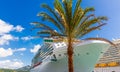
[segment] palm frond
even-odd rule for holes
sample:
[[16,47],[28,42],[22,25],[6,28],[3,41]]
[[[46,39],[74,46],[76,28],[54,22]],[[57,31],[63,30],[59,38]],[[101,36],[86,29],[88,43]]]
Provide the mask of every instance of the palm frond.
[[80,14],[81,16],[82,11],[81,10],[83,9],[80,8],[80,4],[82,0],[77,0],[77,2],[75,6],[74,12],[73,12],[72,25],[74,27],[76,25],[75,22],[79,16]]
[[58,23],[59,23],[60,26],[61,24],[61,28],[64,29],[64,24],[63,24],[59,15],[59,14],[56,13],[54,9],[53,9],[49,6],[46,4],[42,4],[41,7],[46,9],[47,10],[52,14],[53,14],[53,15]]
[[31,23],[35,25],[32,29],[32,30],[37,29],[39,29],[44,28],[42,29],[53,31],[55,29],[53,29],[49,26],[48,26],[45,24],[38,22],[33,22]]
[[[60,16],[63,26],[64,24],[65,31],[69,31],[67,30],[68,28],[67,21],[65,12],[63,7],[59,0],[55,0],[54,4],[55,10]],[[67,0],[65,0],[65,1],[66,1]]]
[[51,34],[52,32],[48,30],[41,30],[43,31],[38,31],[37,34]]
[[[84,19],[81,23],[77,24],[76,23],[73,27],[73,33],[77,32],[79,30],[80,32],[79,28],[80,29],[84,28],[85,24],[89,25],[89,23],[85,23],[87,19],[88,20],[91,16],[92,17],[95,15],[93,14],[90,15],[85,18]],[[90,21],[92,21],[91,19]],[[93,20],[94,20],[94,19],[93,18]]]
[[38,36],[31,36],[34,38],[50,38],[52,36],[48,36],[38,35],[40,36],[36,35]]
[[65,28],[62,28],[61,24],[59,24],[56,20],[46,13],[45,12],[41,12],[37,15],[43,17],[43,19],[49,21],[55,25],[61,32],[61,34],[64,30],[63,29]]
[[57,33],[59,32],[47,30],[41,30],[43,31],[38,31],[37,34],[40,35],[42,34],[43,35],[56,36],[60,36],[62,34]]
[[78,14],[74,20],[71,21],[75,21],[73,23],[73,28],[71,29],[73,29],[77,27],[81,24],[82,19],[84,19],[85,15],[89,13],[90,12],[94,11],[94,8],[90,7],[92,8],[85,8],[84,10],[81,8],[79,8],[79,10]]
[[66,15],[66,20],[69,27],[71,27],[72,14],[72,0],[65,0],[63,3],[64,10]]
[[89,28],[85,28],[85,30],[81,31],[81,33],[76,34],[77,38],[80,38],[89,33],[92,32],[92,31],[97,29],[107,24],[105,23],[97,26],[94,26]]
[[109,19],[105,16],[99,16],[98,19],[107,21]]
[[89,13],[89,12],[93,12],[94,10],[94,8],[92,7],[90,8],[85,8],[85,10],[83,10],[83,12],[81,16],[79,16],[78,21],[77,19],[76,24],[79,24],[83,17],[84,19],[85,15]]
[[80,4],[82,0],[77,0],[77,2],[75,8],[73,15],[73,19],[74,19],[79,10]]
[[[101,23],[98,22],[105,20],[99,17],[95,18],[93,17],[95,15],[91,14],[91,15],[87,16],[80,25],[81,26],[76,26],[78,27],[74,29],[77,29],[73,31],[76,32],[76,36],[77,35],[85,31],[87,27],[88,28],[90,27],[94,24],[99,23],[100,27],[101,26],[106,23],[101,24]],[[88,18],[92,17],[94,18],[90,19]],[[99,29],[101,28],[99,27],[98,25]]]
[[72,19],[72,29],[76,28],[80,23],[82,18],[81,18],[83,14],[83,9],[81,8],[79,8],[77,12],[76,11],[76,15],[75,13]]

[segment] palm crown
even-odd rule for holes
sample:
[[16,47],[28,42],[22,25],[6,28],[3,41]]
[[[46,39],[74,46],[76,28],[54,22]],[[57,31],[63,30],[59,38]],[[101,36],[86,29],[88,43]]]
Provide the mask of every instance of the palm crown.
[[74,9],[73,8],[72,4],[72,0],[63,0],[62,4],[59,0],[55,0],[54,5],[55,8],[54,9],[50,8],[51,7],[46,4],[42,4],[41,6],[49,11],[51,13],[45,12],[41,12],[37,14],[39,15],[36,15],[42,17],[42,20],[46,20],[50,22],[55,25],[58,29],[59,30],[53,30],[55,29],[50,26],[49,25],[38,22],[34,22],[32,23],[36,25],[35,28],[39,28],[43,29],[38,32],[39,35],[43,34],[41,35],[46,35],[46,33],[48,37],[55,36],[67,36],[71,35],[73,39],[74,38],[80,38],[85,35],[91,32],[92,31],[97,29],[106,24],[101,22],[108,19],[105,17],[95,17],[92,11],[94,11],[94,8],[88,8],[82,9],[80,6],[81,0],[77,0],[77,2]]

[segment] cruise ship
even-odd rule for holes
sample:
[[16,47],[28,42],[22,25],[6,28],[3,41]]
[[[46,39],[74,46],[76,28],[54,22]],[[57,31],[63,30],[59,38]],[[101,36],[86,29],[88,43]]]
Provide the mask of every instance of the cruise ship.
[[[32,60],[32,62],[30,72],[68,72],[68,68],[67,51],[67,43],[65,39],[64,41],[58,38],[44,38],[44,43],[38,51]],[[107,50],[110,46],[110,44],[108,42],[100,40],[88,40],[82,41],[76,40],[73,45],[74,51],[73,57],[74,67],[74,72],[92,72],[94,71],[94,67],[97,62],[103,55]]]
[[108,48],[108,49],[99,60],[95,66],[94,72],[120,72],[120,39],[117,39],[112,42],[116,45],[116,47],[112,46],[109,47],[111,48]]

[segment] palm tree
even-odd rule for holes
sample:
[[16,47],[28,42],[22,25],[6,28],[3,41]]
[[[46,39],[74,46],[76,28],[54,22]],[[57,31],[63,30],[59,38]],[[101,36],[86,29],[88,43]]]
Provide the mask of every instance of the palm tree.
[[[80,39],[87,34],[95,30],[99,29],[103,26],[105,25],[104,21],[108,19],[107,18],[102,16],[96,17],[95,17],[94,13],[93,15],[94,8],[90,7],[91,8],[84,8],[86,9],[81,8],[80,3],[81,5],[81,0],[76,0],[76,2],[73,6],[73,0],[54,0],[54,9],[50,7],[50,6],[46,4],[43,4],[40,6],[48,11],[47,13],[46,11],[38,13],[37,17],[38,16],[40,16],[43,21],[51,22],[50,23],[54,25],[52,26],[51,26],[48,24],[43,23],[39,22],[33,22],[34,26],[35,25],[33,29],[37,29],[35,28],[41,29],[36,33],[41,37],[49,37],[58,36],[62,38],[66,37],[68,41],[67,41],[68,46],[67,50],[68,58],[68,66],[69,72],[74,72],[73,61],[73,43],[75,40],[76,39]],[[103,38],[88,38],[84,40],[95,40],[93,39],[99,40],[103,40],[109,42],[111,44],[113,43]]]

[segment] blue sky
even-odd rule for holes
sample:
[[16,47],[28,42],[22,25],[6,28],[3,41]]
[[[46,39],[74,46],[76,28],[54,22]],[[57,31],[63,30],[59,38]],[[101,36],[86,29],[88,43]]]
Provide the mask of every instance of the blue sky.
[[[29,30],[33,27],[29,24],[32,22],[41,20],[36,16],[38,12],[42,11],[44,9],[40,8],[40,6],[41,3],[47,3],[51,6],[52,6],[53,0],[0,0],[0,38],[0,68],[16,68],[31,64],[31,59],[33,58],[34,54],[38,48],[42,45],[43,42],[42,39],[34,39],[31,37],[35,35],[35,33],[34,31],[32,32]],[[95,31],[86,36],[87,37],[96,37],[97,35],[100,37],[102,37],[112,40],[114,37],[115,39],[120,38],[120,26],[119,22],[120,16],[120,0],[83,0],[81,5],[83,8],[88,7],[94,7],[96,11],[95,12],[96,16],[107,16],[109,20],[106,22],[107,24],[106,26],[102,27],[103,28],[99,31]]]

